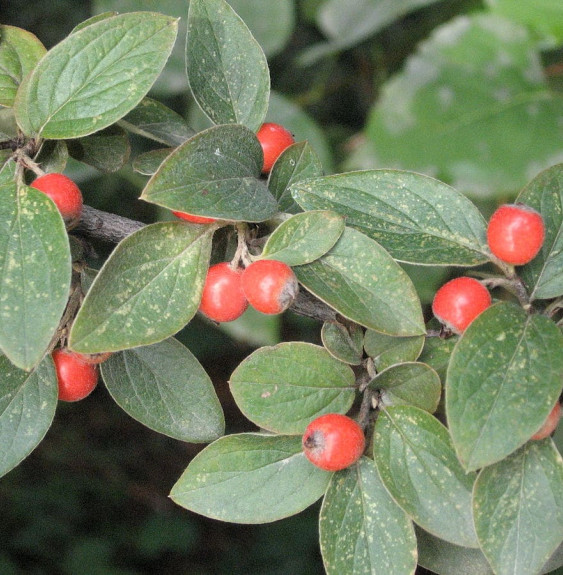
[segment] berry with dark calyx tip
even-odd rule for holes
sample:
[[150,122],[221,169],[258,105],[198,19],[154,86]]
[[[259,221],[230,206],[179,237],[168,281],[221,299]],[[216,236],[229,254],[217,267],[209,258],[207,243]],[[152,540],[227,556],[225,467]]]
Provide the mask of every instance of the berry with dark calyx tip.
[[249,303],[258,311],[262,313],[272,315],[281,313],[290,307],[298,293],[299,289],[298,281],[291,267],[281,261],[264,259],[255,261],[246,267],[242,275],[242,288]]
[[257,133],[257,137],[262,147],[264,160],[262,169],[262,173],[266,174],[269,173],[274,164],[277,159],[285,149],[294,143],[294,139],[292,134],[287,129],[280,125],[275,123],[263,123]]
[[561,413],[561,405],[558,400],[555,405],[552,409],[547,418],[542,426],[531,438],[533,440],[540,440],[545,438],[549,436],[554,432],[558,425],[560,419]]
[[88,354],[81,354],[81,359],[86,363],[95,365],[100,364],[106,361],[114,353],[110,352],[100,352],[102,353]]
[[198,216],[189,214],[182,212],[176,211],[171,212],[177,217],[184,220],[192,223],[201,224],[208,224],[215,223],[216,219],[202,216]]
[[478,280],[468,277],[459,277],[444,284],[435,294],[432,305],[432,310],[436,318],[448,328],[456,333],[461,334],[477,316],[491,305],[492,301],[489,291]]
[[228,322],[233,321],[242,315],[248,305],[248,303],[241,286],[242,268],[233,268],[228,261],[213,265],[209,268],[203,290],[199,311],[212,320],[218,322]]
[[336,471],[344,469],[357,462],[363,454],[365,447],[365,437],[362,429],[356,421],[345,415],[334,413],[320,416],[311,422],[307,427],[302,439],[302,443],[305,455],[312,464],[326,471]]
[[59,394],[58,395],[59,400],[70,402],[78,401],[86,397],[93,391],[97,384],[98,380],[98,369],[96,365],[85,361],[82,355],[65,349],[55,349],[52,354],[57,376]]
[[487,241],[492,254],[502,261],[512,265],[523,265],[529,262],[537,255],[543,244],[545,236],[545,229],[542,216],[535,210],[530,207],[520,204],[506,204],[499,207],[490,218],[487,231]]
[[68,177],[59,173],[50,173],[40,176],[31,183],[31,187],[39,190],[46,194],[54,202],[62,216],[68,230],[78,225],[82,212],[83,200],[81,192],[77,185]]

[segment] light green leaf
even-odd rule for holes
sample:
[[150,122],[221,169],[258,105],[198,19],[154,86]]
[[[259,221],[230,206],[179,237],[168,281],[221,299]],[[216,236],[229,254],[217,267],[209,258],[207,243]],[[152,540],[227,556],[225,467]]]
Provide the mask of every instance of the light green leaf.
[[100,130],[114,123],[138,104],[157,78],[167,60],[175,40],[177,31],[177,20],[160,14],[147,12],[122,14],[101,20],[72,34],[49,51],[24,81],[19,89],[14,106],[19,126],[26,135],[55,139],[77,138]]
[[215,124],[243,124],[255,132],[261,126],[267,111],[270,87],[269,71],[265,55],[245,24],[225,0],[191,0],[188,15],[188,30],[186,50],[186,64],[189,83],[193,94],[200,107]]
[[364,348],[368,356],[372,357],[376,371],[381,371],[395,364],[407,361],[415,361],[420,354],[425,340],[425,335],[409,337],[394,337],[371,330],[366,330],[364,338]]
[[161,149],[154,150],[140,154],[135,158],[132,164],[133,170],[141,174],[152,176],[158,169],[162,163],[176,148],[163,148]]
[[361,575],[365,574],[380,575],[412,575],[416,568],[416,540],[412,523],[401,508],[392,500],[380,479],[374,462],[364,456],[358,464],[333,475],[323,501],[319,521],[321,551],[327,575]]
[[344,219],[334,212],[317,210],[295,215],[285,221],[272,233],[264,247],[261,257],[265,259],[273,259],[281,261],[290,266],[307,264],[321,257],[332,248],[344,231],[345,226]]
[[379,244],[355,230],[346,228],[336,245],[323,257],[309,264],[293,268],[299,281],[310,291],[345,317],[363,326],[391,335],[411,336],[421,334],[425,332],[420,303],[414,287],[407,275],[385,250]]
[[439,376],[431,367],[423,363],[415,362],[405,362],[388,368],[379,373],[370,383],[369,387],[380,391],[380,400],[382,406],[401,405],[410,405],[418,407],[433,414],[437,409],[441,394],[441,385]]
[[277,433],[294,434],[302,434],[309,423],[315,418],[326,413],[346,413],[352,405],[355,395],[355,377],[350,367],[332,357],[324,348],[303,342],[286,342],[273,347],[264,347],[251,354],[236,368],[230,379],[230,389],[237,404],[246,417],[260,427]]
[[475,526],[481,547],[497,575],[511,575],[517,573],[538,573],[563,540],[563,460],[550,439],[537,442],[530,442],[517,452],[496,464],[482,470],[475,484],[474,497]]
[[46,50],[42,43],[31,32],[12,26],[0,25],[0,106],[12,106],[19,86],[24,77],[32,70],[44,54]]
[[199,133],[172,152],[144,188],[141,199],[178,211],[226,220],[257,222],[268,219],[278,211],[277,203],[259,177],[263,159],[261,147],[253,132],[241,125],[224,125],[213,127]]
[[41,360],[62,316],[69,294],[71,274],[71,262],[68,238],[62,218],[54,203],[42,192],[25,186],[17,187],[14,181],[14,162],[9,162],[0,171],[0,348],[13,364],[28,371]]
[[477,317],[460,338],[451,356],[446,383],[446,412],[451,435],[460,461],[467,470],[475,470],[501,460],[521,446],[540,428],[558,398],[563,386],[563,335],[552,321],[541,315],[529,315],[512,303],[502,302],[493,305]]
[[222,409],[209,376],[188,349],[175,339],[170,338],[159,343],[113,354],[101,367],[102,375],[107,388],[118,405],[134,418],[149,428],[179,440],[191,442],[206,442],[214,440],[224,433],[224,419]]
[[264,523],[273,521],[298,513],[319,499],[326,489],[331,474],[312,465],[303,454],[300,437],[272,436],[257,433],[232,435],[221,438],[208,446],[194,458],[172,489],[170,496],[174,502],[190,510],[218,520],[240,523]]
[[546,170],[540,174],[526,186],[518,196],[517,201],[525,204],[537,210],[543,216],[545,227],[545,237],[543,245],[537,256],[528,264],[520,269],[521,277],[527,285],[532,299],[546,299],[558,297],[563,295],[563,164],[558,164]]
[[383,483],[395,501],[424,529],[445,540],[461,546],[478,547],[473,525],[471,495],[475,474],[465,472],[457,460],[447,429],[436,419],[427,412],[412,406],[394,406],[386,409],[380,413],[375,426],[373,445],[375,461]]
[[104,12],[93,16],[81,22],[72,29],[71,34],[77,32],[86,27],[90,25],[105,19],[108,18],[113,17],[118,15],[118,12],[114,11],[107,11],[109,12]]
[[159,342],[180,330],[193,316],[198,308],[209,262],[213,226],[184,225],[180,222],[163,222],[144,227],[129,236],[117,246],[96,277],[75,320],[69,336],[69,345],[73,350],[83,353],[93,353],[105,351],[116,351]]
[[366,128],[367,144],[360,152],[364,159],[351,159],[347,168],[367,168],[392,165],[439,176],[459,190],[480,198],[505,198],[526,183],[531,176],[562,159],[560,124],[563,120],[563,95],[550,89],[544,73],[537,43],[524,28],[513,21],[489,14],[478,13],[471,16],[461,16],[437,28],[431,37],[420,45],[418,52],[408,59],[403,71],[387,82],[371,114]]
[[321,332],[321,338],[324,346],[331,355],[342,362],[352,365],[357,365],[361,364],[363,355],[363,329],[354,323],[348,326],[337,322],[325,322],[322,327]]
[[415,173],[392,170],[367,170],[317,178],[293,184],[290,189],[296,201],[305,209],[329,209],[345,216],[347,225],[361,231],[381,244],[396,260],[431,265],[454,265],[473,266],[487,261],[486,224],[476,207],[464,196],[440,181]]
[[54,367],[51,359],[47,358],[32,371],[28,372],[18,369],[4,356],[0,354],[0,446],[0,477],[19,464],[40,443],[50,426],[54,417],[58,398],[58,386]]

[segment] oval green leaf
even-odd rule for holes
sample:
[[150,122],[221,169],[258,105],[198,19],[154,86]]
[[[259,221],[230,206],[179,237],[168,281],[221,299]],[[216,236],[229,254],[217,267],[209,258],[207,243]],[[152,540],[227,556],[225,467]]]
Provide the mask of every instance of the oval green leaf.
[[299,281],[311,292],[345,317],[361,325],[390,335],[407,336],[424,334],[425,330],[419,298],[409,277],[385,250],[378,243],[355,230],[346,228],[336,245],[326,255],[311,263],[293,268]]
[[19,86],[24,77],[32,70],[46,52],[45,48],[35,35],[25,30],[12,26],[0,25],[0,106],[12,107]]
[[437,409],[441,394],[441,384],[440,379],[436,371],[426,364],[417,362],[407,362],[389,367],[380,373],[370,382],[369,387],[380,391],[380,401],[383,406],[402,405],[412,405],[433,414]]
[[260,127],[268,109],[270,86],[269,70],[265,55],[246,25],[225,0],[191,0],[188,15],[188,29],[186,49],[186,64],[189,83],[194,97],[205,114],[216,124],[243,124],[255,132]]
[[41,360],[57,328],[68,299],[71,276],[71,263],[69,243],[64,223],[56,206],[43,192],[24,186],[18,188],[10,176],[14,174],[14,165],[11,161],[0,172],[0,349],[19,368],[29,370]]
[[518,196],[517,201],[525,204],[537,210],[543,216],[545,227],[545,237],[543,245],[540,251],[534,259],[520,270],[522,278],[528,286],[532,299],[546,299],[555,298],[563,295],[563,164],[558,164],[546,170],[540,174],[526,186]]
[[344,219],[335,212],[317,210],[319,211],[310,211],[295,215],[283,222],[270,236],[263,249],[261,257],[265,259],[273,259],[281,261],[290,266],[304,265],[321,257],[333,247],[343,232],[345,227]]
[[138,104],[148,91],[162,70],[173,47],[177,31],[177,20],[160,14],[147,12],[132,12],[103,19],[72,34],[49,51],[20,86],[14,106],[19,126],[26,135],[55,139],[77,138],[101,130],[117,121]]
[[170,338],[159,343],[113,354],[101,367],[102,375],[107,388],[118,405],[131,416],[151,429],[179,440],[190,442],[208,442],[216,439],[224,433],[224,418],[222,409],[209,376],[191,352],[177,340]]
[[475,474],[465,472],[457,460],[447,429],[436,419],[427,412],[413,406],[397,406],[388,408],[380,413],[375,426],[373,445],[375,461],[383,483],[393,498],[414,521],[426,530],[442,539],[461,546],[472,547],[478,546],[473,524],[471,497]]
[[355,377],[350,367],[332,357],[324,348],[303,342],[286,342],[273,347],[264,347],[256,351],[244,360],[231,375],[230,382],[231,391],[238,406],[246,417],[262,428],[278,433],[293,434],[302,434],[311,420],[325,413],[346,413],[350,408],[355,398]]
[[178,505],[205,516],[224,521],[253,524],[270,522],[298,513],[319,499],[326,490],[331,474],[312,465],[303,454],[300,437],[276,436],[250,433],[226,436],[209,445],[194,458],[172,489],[170,496]]
[[361,327],[355,324],[349,326],[336,322],[325,322],[322,327],[321,332],[321,338],[324,346],[331,355],[342,362],[352,365],[357,365],[361,364],[363,355],[363,331]]
[[327,575],[357,574],[386,575],[413,575],[416,568],[417,543],[412,522],[390,496],[381,481],[373,461],[364,456],[356,465],[333,475],[323,500],[319,521],[321,551]]
[[117,246],[96,277],[76,317],[69,336],[69,345],[73,350],[83,353],[93,353],[107,351],[116,351],[159,342],[176,333],[192,318],[198,308],[209,262],[213,230],[213,226],[185,225],[180,222],[164,222],[147,226],[130,235]]
[[563,336],[554,323],[544,316],[526,314],[520,307],[502,301],[490,307],[477,317],[460,338],[452,354],[446,380],[446,410],[449,427],[459,460],[467,470],[473,470],[489,465],[504,458],[526,442],[541,426],[558,398],[563,386]]
[[68,151],[73,158],[79,161],[94,167],[103,172],[109,173],[116,172],[122,168],[129,159],[130,151],[130,145],[128,136],[123,129],[118,126],[114,125],[103,130],[82,138],[67,141]]
[[425,335],[409,337],[395,337],[380,333],[373,330],[366,330],[364,338],[364,348],[368,356],[372,357],[376,371],[381,371],[395,364],[408,361],[415,361],[420,354],[425,340]]
[[437,372],[443,384],[445,385],[447,370],[452,352],[460,336],[455,335],[446,339],[438,337],[429,337],[425,338],[423,349],[418,359],[422,362],[427,364]]
[[50,358],[46,358],[33,371],[28,372],[18,369],[4,356],[0,354],[0,446],[0,476],[4,475],[20,463],[42,440],[50,426],[54,417],[58,399],[58,386],[54,367]]
[[517,573],[538,573],[563,540],[563,460],[550,439],[537,442],[529,442],[521,449],[504,460],[482,470],[475,484],[474,497],[475,526],[481,547],[497,575],[511,575]]
[[292,194],[300,206],[305,209],[329,209],[345,216],[347,225],[357,229],[378,242],[397,260],[407,262],[430,265],[451,265],[474,266],[487,261],[486,224],[476,207],[460,193],[438,180],[419,174],[394,170],[367,170],[322,177],[296,183],[291,186]]
[[135,158],[132,164],[134,171],[144,175],[152,176],[158,169],[163,162],[176,148],[162,148],[140,154]]
[[253,132],[241,125],[222,125],[207,129],[187,141],[168,157],[149,181],[140,198],[173,210],[226,220],[258,222],[268,219],[278,211],[277,202],[259,178],[262,162],[262,149]]

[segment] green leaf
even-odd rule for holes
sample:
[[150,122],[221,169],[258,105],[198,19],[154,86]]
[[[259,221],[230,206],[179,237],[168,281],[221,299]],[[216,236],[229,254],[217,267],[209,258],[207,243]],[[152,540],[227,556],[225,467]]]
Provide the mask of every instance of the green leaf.
[[245,24],[229,5],[223,0],[191,0],[188,15],[188,30],[186,50],[186,63],[189,83],[196,101],[208,117],[216,124],[242,124],[255,131],[261,126],[267,111],[270,88],[269,71],[265,55]]
[[451,336],[446,339],[438,337],[429,337],[425,339],[423,348],[418,360],[427,364],[437,372],[444,384],[446,380],[446,374],[452,352],[459,338],[458,336]]
[[457,460],[447,429],[436,419],[427,412],[412,406],[393,406],[380,413],[375,426],[373,446],[375,460],[383,483],[395,501],[424,529],[445,540],[461,546],[478,547],[473,525],[471,495],[475,474],[465,472]]
[[402,405],[412,405],[433,414],[437,409],[441,393],[441,385],[439,376],[431,367],[423,363],[415,362],[407,362],[389,367],[380,373],[370,382],[369,387],[380,391],[380,401],[383,406]]
[[536,0],[532,3],[527,2],[522,0],[518,1],[510,0],[487,0],[486,3],[491,11],[506,17],[514,21],[525,25],[530,28],[543,40],[549,43],[555,47],[563,42],[563,12],[561,4],[559,0]]
[[257,2],[253,0],[230,0],[229,3],[246,24],[268,57],[272,56],[280,52],[289,41],[294,27],[294,0],[277,0],[273,2]]
[[0,106],[12,106],[19,86],[24,77],[32,70],[44,54],[46,50],[42,43],[31,32],[12,26],[0,25]]
[[362,574],[383,575],[412,575],[416,568],[416,540],[412,522],[391,498],[380,480],[375,463],[364,456],[358,464],[333,475],[323,501],[319,520],[321,550],[327,575],[358,575]]
[[530,442],[508,458],[482,470],[475,484],[474,497],[475,526],[481,546],[497,575],[505,575],[517,573],[538,573],[563,540],[563,460],[550,439],[537,442]]
[[473,266],[487,261],[486,224],[476,207],[461,194],[439,181],[420,174],[391,170],[367,170],[317,178],[293,184],[290,191],[303,209],[329,209],[345,216],[347,225],[359,230],[380,243],[396,260],[431,265],[452,265]]
[[295,215],[285,221],[272,233],[264,247],[261,257],[265,259],[274,259],[284,262],[290,266],[295,266],[309,263],[321,257],[333,247],[343,232],[345,227],[344,219],[334,212],[317,210]]
[[525,204],[539,211],[544,219],[545,229],[545,237],[543,245],[537,256],[528,264],[520,269],[521,276],[527,285],[532,299],[546,299],[558,297],[563,295],[563,164],[558,164],[546,170],[540,174],[526,186],[518,196],[517,201]]
[[376,371],[381,371],[395,364],[407,361],[415,361],[420,354],[425,340],[425,335],[409,337],[395,337],[387,335],[371,330],[366,330],[364,338],[364,348],[368,356],[372,357]]
[[68,299],[71,276],[71,262],[68,238],[62,218],[54,203],[43,192],[24,186],[18,188],[10,176],[14,176],[14,162],[9,162],[0,172],[0,350],[19,368],[29,370],[41,360],[57,328]]
[[81,22],[72,29],[71,34],[79,31],[86,27],[105,19],[119,15],[117,11],[108,11],[93,16]]
[[188,140],[169,156],[147,184],[140,198],[176,211],[228,220],[256,222],[268,219],[278,211],[277,203],[263,182],[259,180],[262,163],[262,149],[253,132],[241,125],[224,125],[210,128]]
[[67,141],[69,154],[75,159],[107,173],[115,172],[121,169],[125,165],[129,158],[130,150],[130,146],[128,137],[124,130],[118,126],[114,125],[88,136],[82,138]]
[[363,326],[391,335],[411,336],[421,334],[425,332],[420,303],[413,285],[405,272],[379,244],[355,230],[346,228],[336,245],[323,257],[311,263],[293,268],[299,281],[311,292],[345,317]]
[[57,172],[61,173],[65,170],[69,156],[67,141],[47,140],[43,140],[39,152],[34,156],[33,160],[40,165],[42,170],[47,173]]
[[178,146],[195,135],[195,131],[188,126],[184,118],[163,104],[150,98],[145,98],[132,111],[119,121],[120,125],[127,130],[138,135],[148,138],[168,146]]
[[179,440],[191,442],[208,442],[216,439],[224,433],[224,419],[222,409],[209,376],[188,349],[175,339],[170,338],[159,343],[114,354],[101,366],[102,375],[107,388],[118,405],[134,418],[149,428]]
[[197,312],[209,262],[213,226],[184,225],[180,222],[163,222],[144,227],[129,236],[119,244],[103,266],[91,287],[75,320],[70,334],[69,345],[73,350],[83,353],[93,353],[105,351],[116,351],[159,342],[180,330]]
[[202,515],[223,521],[254,524],[270,522],[298,513],[319,499],[326,489],[331,474],[312,465],[303,454],[300,437],[276,436],[254,433],[225,436],[209,445],[194,458],[172,489],[170,497],[179,505]]
[[296,203],[291,195],[290,188],[291,184],[310,178],[321,176],[323,172],[322,165],[318,156],[312,147],[307,141],[302,141],[294,144],[285,149],[275,162],[269,175],[268,182],[268,187],[278,202],[281,211],[291,213],[295,213],[302,210]]
[[346,413],[352,405],[355,395],[355,377],[350,367],[332,357],[324,348],[303,342],[286,342],[273,347],[264,347],[251,354],[236,368],[230,379],[230,389],[237,404],[246,417],[260,427],[277,433],[292,434],[302,434],[311,420],[325,413]]
[[152,176],[158,169],[162,163],[176,148],[163,148],[143,153],[138,155],[133,162],[132,166],[135,171],[141,174]]
[[418,561],[419,565],[439,575],[490,575],[494,575],[487,560],[480,549],[458,546],[438,538],[415,526],[415,530],[418,543]]
[[18,91],[14,105],[19,126],[26,135],[55,139],[77,138],[100,130],[114,123],[138,104],[148,91],[160,73],[170,53],[176,37],[177,21],[161,14],[146,12],[122,14],[102,20],[72,34],[49,51],[24,81]]
[[54,417],[58,399],[58,386],[54,367],[51,359],[47,358],[32,371],[28,372],[18,369],[4,356],[0,354],[0,446],[0,477],[19,464],[42,440],[50,426]]
[[489,465],[504,458],[526,442],[541,426],[558,398],[563,386],[563,336],[553,322],[541,315],[528,315],[519,307],[513,304],[502,302],[493,305],[477,317],[460,338],[452,354],[446,380],[446,410],[449,427],[459,460],[467,470],[473,470]]
[[322,327],[321,332],[321,338],[324,346],[331,355],[340,361],[353,365],[358,365],[362,363],[363,349],[363,331],[361,327],[355,324],[349,326],[336,322],[325,322]]
[[367,159],[351,159],[349,166],[365,168],[392,165],[439,176],[456,188],[480,198],[503,198],[512,194],[528,181],[529,177],[561,159],[561,140],[560,123],[563,119],[563,95],[550,90],[543,70],[537,43],[524,28],[512,21],[489,14],[463,15],[437,28],[431,37],[420,45],[418,52],[408,59],[403,71],[386,83],[367,123],[366,132],[368,143],[361,152]]

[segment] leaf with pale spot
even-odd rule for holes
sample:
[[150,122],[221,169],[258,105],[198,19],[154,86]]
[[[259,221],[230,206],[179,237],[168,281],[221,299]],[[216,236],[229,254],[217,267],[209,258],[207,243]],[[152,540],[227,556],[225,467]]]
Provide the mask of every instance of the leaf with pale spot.
[[174,334],[187,324],[197,311],[209,263],[213,226],[186,225],[181,222],[163,222],[144,227],[129,236],[119,244],[104,265],[94,281],[73,324],[69,338],[69,346],[78,353],[93,353],[107,351],[116,351],[159,342]]
[[380,479],[374,462],[364,456],[356,465],[334,474],[324,497],[319,520],[320,539],[321,551],[327,575],[340,575],[344,573],[354,575],[369,573],[373,575],[412,575],[416,568],[416,540],[412,522],[404,512],[391,498]]

